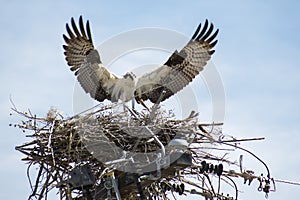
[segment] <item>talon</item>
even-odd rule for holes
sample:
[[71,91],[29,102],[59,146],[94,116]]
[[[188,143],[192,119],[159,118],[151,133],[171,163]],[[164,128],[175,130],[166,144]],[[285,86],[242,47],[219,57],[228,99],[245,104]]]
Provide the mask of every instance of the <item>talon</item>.
[[150,112],[150,109],[147,107],[142,99],[140,99],[138,103],[139,103]]

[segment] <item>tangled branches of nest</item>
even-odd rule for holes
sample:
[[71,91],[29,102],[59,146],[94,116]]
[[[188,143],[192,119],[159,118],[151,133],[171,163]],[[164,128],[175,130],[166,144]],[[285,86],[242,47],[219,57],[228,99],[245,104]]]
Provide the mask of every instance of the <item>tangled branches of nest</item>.
[[[59,188],[60,199],[78,199],[82,198],[91,199],[119,198],[126,199],[160,198],[165,199],[171,198],[177,195],[199,195],[207,199],[221,199],[225,200],[238,199],[238,189],[234,179],[240,178],[250,185],[253,180],[259,181],[259,189],[267,194],[273,190],[271,186],[275,187],[274,182],[265,163],[252,153],[240,146],[241,142],[251,140],[259,140],[263,138],[243,139],[239,140],[222,134],[220,124],[202,124],[198,122],[197,113],[193,112],[185,119],[177,120],[172,112],[160,111],[163,109],[157,109],[153,112],[143,111],[124,110],[116,113],[115,105],[97,107],[92,111],[87,112],[65,119],[57,110],[51,109],[45,117],[38,117],[28,112],[23,113],[15,109],[13,110],[26,119],[15,125],[24,131],[31,141],[15,148],[26,156],[22,159],[29,164],[28,171],[33,164],[40,166],[34,184],[29,177],[32,190],[29,198],[46,199],[49,191],[56,187]],[[265,165],[267,170],[267,176],[257,176],[253,171],[241,169],[242,164],[218,154],[209,153],[208,149],[219,149],[223,145],[230,146],[230,151],[238,149],[246,151],[255,157]],[[221,182],[225,182],[235,190],[230,194],[221,190]]]

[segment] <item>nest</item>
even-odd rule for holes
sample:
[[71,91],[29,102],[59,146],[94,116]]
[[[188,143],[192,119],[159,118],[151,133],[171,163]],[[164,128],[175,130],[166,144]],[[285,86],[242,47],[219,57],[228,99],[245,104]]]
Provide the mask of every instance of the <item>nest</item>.
[[[235,179],[243,179],[249,186],[255,179],[259,184],[258,189],[266,194],[275,189],[274,181],[270,176],[269,170],[264,162],[251,152],[241,147],[241,143],[246,141],[260,140],[264,138],[239,139],[222,134],[221,123],[208,124],[198,123],[198,114],[193,112],[185,119],[178,120],[172,112],[157,108],[150,111],[144,110],[139,112],[130,109],[116,112],[116,103],[108,106],[99,105],[92,110],[65,119],[56,109],[51,109],[45,117],[38,117],[30,112],[21,112],[14,108],[15,112],[25,118],[22,122],[14,125],[22,130],[31,141],[15,148],[26,156],[22,160],[28,162],[28,172],[34,165],[39,167],[34,182],[30,176],[29,178],[32,191],[28,199],[47,199],[48,192],[55,188],[59,190],[60,199],[145,199],[149,198],[170,199],[178,195],[198,195],[208,199],[221,199],[225,200],[238,199],[238,190]],[[258,176],[251,170],[242,168],[242,159],[236,161],[229,157],[228,153],[237,150],[241,150],[250,154],[263,163],[267,171],[267,176]],[[219,186],[223,183],[232,188],[232,192],[225,191]]]

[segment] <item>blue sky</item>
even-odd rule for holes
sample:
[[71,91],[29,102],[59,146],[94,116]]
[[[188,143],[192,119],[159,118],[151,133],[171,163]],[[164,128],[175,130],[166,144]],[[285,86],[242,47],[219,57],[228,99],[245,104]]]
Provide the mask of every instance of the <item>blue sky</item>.
[[[73,112],[73,93],[76,80],[68,68],[64,59],[62,46],[63,42],[62,35],[65,31],[65,23],[70,21],[71,16],[77,18],[81,15],[90,20],[95,44],[100,44],[113,36],[122,32],[138,28],[151,27],[157,27],[177,31],[187,36],[191,35],[198,24],[208,18],[221,30],[218,36],[219,42],[213,57],[213,61],[221,76],[225,90],[226,100],[226,110],[224,131],[231,135],[245,138],[265,136],[266,141],[244,144],[260,156],[268,165],[274,178],[291,180],[300,182],[299,170],[300,164],[299,144],[300,144],[299,126],[300,114],[300,56],[300,22],[300,1],[225,1],[150,1],[146,2],[138,1],[92,1],[88,2],[78,1],[66,1],[58,3],[31,1],[8,1],[2,0],[0,8],[0,45],[0,75],[1,79],[0,114],[1,139],[0,146],[1,199],[26,199],[30,191],[26,177],[26,165],[20,161],[22,155],[14,150],[15,146],[21,144],[26,140],[20,131],[14,128],[8,127],[9,123],[18,121],[17,115],[9,116],[11,105],[9,101],[10,94],[21,111],[29,108],[38,115],[44,115],[52,106],[62,111],[64,115],[71,116]],[[293,199],[300,196],[299,186],[287,185],[277,183],[277,193],[271,193],[269,199],[275,200],[284,199]],[[241,185],[241,189],[248,195],[242,194],[242,199],[264,199],[264,195],[257,192],[255,184],[247,190],[247,186]],[[262,168],[256,166],[256,162],[249,161],[249,166],[257,169],[258,174]]]

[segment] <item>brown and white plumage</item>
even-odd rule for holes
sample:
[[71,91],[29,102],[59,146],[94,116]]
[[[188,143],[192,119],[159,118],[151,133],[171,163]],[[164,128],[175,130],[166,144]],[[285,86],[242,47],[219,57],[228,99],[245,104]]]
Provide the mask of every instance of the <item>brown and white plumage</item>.
[[163,101],[179,91],[189,84],[203,69],[207,62],[215,51],[211,49],[216,45],[217,41],[218,40],[214,40],[218,33],[217,29],[213,34],[213,24],[208,25],[207,19],[204,26],[201,31],[201,24],[199,25],[192,38],[184,48],[179,52],[176,50],[167,61],[164,65],[151,72],[144,75],[138,80],[137,85],[136,95],[143,100],[149,99],[151,102],[156,103],[158,99],[161,101]]
[[71,23],[73,30],[73,32],[70,28],[68,24],[66,24],[66,29],[69,36],[63,35],[63,37],[67,45],[62,45],[65,50],[64,53],[69,66],[71,66],[70,70],[74,71],[80,84],[86,93],[89,93],[91,97],[101,102],[107,99],[115,102],[120,99],[124,101],[128,101],[132,99],[135,83],[134,85],[133,78],[129,74],[121,78],[106,69],[101,62],[100,57],[98,51],[94,47],[92,40],[90,28],[89,21],[86,22],[86,31],[84,25],[81,15],[79,21],[79,31],[73,18],[71,19]]
[[85,91],[93,98],[99,101],[110,100],[114,102],[119,100],[128,101],[135,98],[138,103],[142,103],[148,99],[154,103],[159,103],[163,101],[181,90],[191,82],[203,69],[214,52],[213,48],[217,42],[215,39],[218,33],[218,29],[214,31],[214,26],[206,20],[204,26],[199,25],[192,38],[184,48],[179,52],[176,50],[169,58],[165,64],[150,72],[145,74],[137,80],[136,84],[132,73],[128,73],[122,77],[119,77],[107,70],[101,62],[98,51],[94,47],[92,40],[89,22],[87,21],[85,29],[81,15],[79,21],[79,31],[76,25],[73,18],[71,19],[72,31],[67,23],[66,28],[69,36],[63,35],[66,45],[63,46],[68,64],[75,73],[79,82]]

